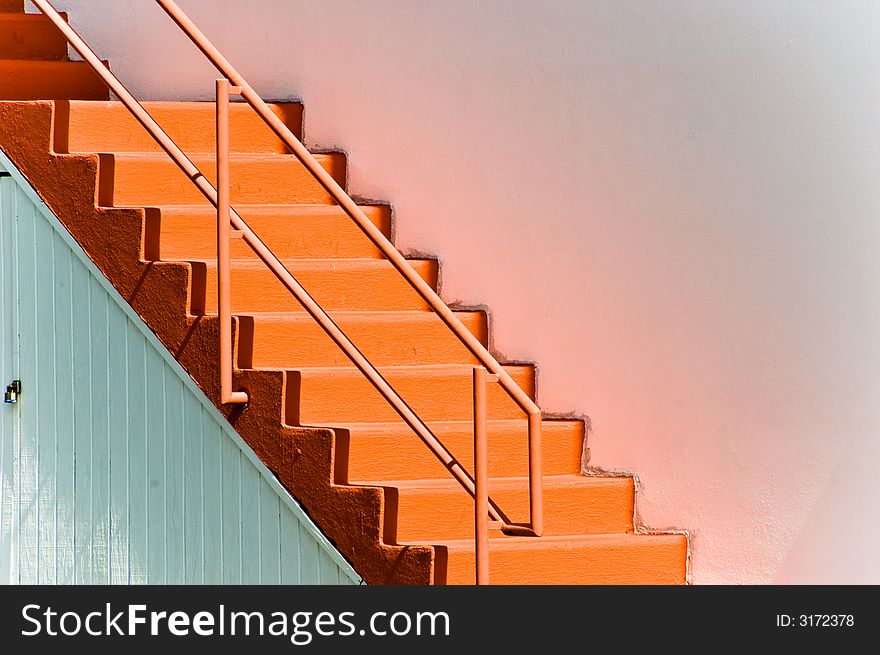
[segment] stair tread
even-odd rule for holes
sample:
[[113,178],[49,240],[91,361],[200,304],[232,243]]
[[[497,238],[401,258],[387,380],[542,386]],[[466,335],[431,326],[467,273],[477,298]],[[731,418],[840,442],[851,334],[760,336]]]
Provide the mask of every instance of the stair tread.
[[[345,267],[359,268],[364,266],[377,267],[393,266],[390,261],[384,259],[370,258],[297,258],[280,260],[286,265],[305,267],[309,266],[338,268]],[[230,264],[247,268],[269,269],[261,260],[235,258],[230,258]],[[193,258],[186,261],[202,262],[209,266],[216,266],[216,259]],[[417,264],[437,261],[432,259],[409,259],[410,264]]]
[[[404,321],[411,322],[425,322],[440,320],[436,313],[431,310],[389,310],[385,311],[377,310],[343,310],[333,312],[333,317],[345,320],[356,320],[366,322]],[[245,313],[237,312],[236,315],[246,315],[252,317],[256,320],[287,322],[309,322],[314,323],[314,319],[308,314],[304,312],[249,312]],[[479,311],[462,310],[455,313],[459,315],[471,313],[478,314]]]
[[[140,103],[146,108],[165,108],[186,110],[191,109],[205,109],[210,110],[212,114],[215,113],[215,103],[211,101],[146,100]],[[111,109],[119,109],[128,112],[128,110],[121,101],[107,100],[71,100],[71,107],[105,107]],[[230,107],[230,112],[243,111],[254,111],[248,104],[241,102],[231,102]],[[302,105],[300,101],[292,100],[280,102],[267,102],[268,106],[275,107],[290,105]],[[29,17],[34,16],[40,18],[37,14],[25,14]]]
[[[280,260],[285,267],[292,272],[323,271],[342,273],[354,273],[371,271],[384,272],[382,271],[396,272],[391,263],[387,260],[376,258],[348,259],[332,259],[328,258],[314,259],[307,259],[288,259]],[[259,258],[251,259],[230,259],[230,267],[233,272],[239,271],[252,271],[256,273],[264,273],[275,279],[274,273]],[[422,276],[430,275],[434,260],[409,260],[416,270],[422,273]],[[216,260],[194,259],[185,259],[186,262],[203,264],[212,275],[217,271]],[[426,306],[424,310],[408,308],[400,310],[416,313],[429,311]],[[251,310],[242,310],[234,312],[239,315],[252,315]],[[401,276],[400,281],[401,287],[410,291],[406,282]],[[382,311],[375,308],[368,309],[364,311]],[[235,293],[235,284],[232,289],[234,303]],[[350,312],[357,312],[357,309],[346,309]],[[396,311],[389,308],[389,312]]]
[[[251,162],[276,161],[280,162],[299,161],[294,154],[276,153],[230,152],[230,162]],[[163,152],[124,151],[113,150],[111,154],[120,159],[127,160],[140,160],[152,162],[159,160],[164,160],[172,167],[177,165]],[[340,152],[332,152],[328,153],[313,153],[313,157],[319,161],[331,161],[345,158],[345,154]],[[187,154],[192,159],[209,159],[214,160],[215,152],[196,152]],[[275,203],[269,206],[283,206],[283,203]],[[47,62],[51,63],[69,63],[67,62]],[[318,204],[316,203],[302,203],[306,204]]]
[[[410,428],[403,423],[399,422],[336,422],[331,427],[350,430],[379,432],[384,431],[403,431],[412,432]],[[443,429],[455,430],[465,428],[472,428],[474,422],[470,420],[442,420],[432,422],[431,427],[438,430]],[[487,423],[500,427],[508,427],[513,428],[524,427],[527,423],[526,419],[493,419],[489,418]],[[562,419],[544,418],[543,422],[545,426],[549,423],[569,423],[574,425],[583,423],[578,419]]]
[[[372,270],[395,270],[390,261],[380,258],[358,258],[354,259],[344,258],[300,258],[280,260],[284,266],[292,270],[312,270],[351,271],[355,272],[367,269]],[[233,270],[244,270],[271,273],[273,272],[258,258],[245,259],[230,259],[230,265]],[[435,265],[436,260],[426,259],[409,259],[409,263],[417,269],[429,269]],[[204,264],[211,272],[217,269],[216,259],[201,259],[191,258],[184,261]],[[251,311],[241,311],[237,314],[251,315]],[[421,310],[411,309],[404,309],[413,313],[417,313]],[[405,285],[406,281],[401,277],[400,282]]]
[[[47,23],[51,24],[51,21],[42,14],[37,14],[13,12],[5,12],[0,9],[0,22],[9,23],[19,22],[26,24],[42,24]],[[63,12],[59,12],[63,18],[67,19],[67,14]]]
[[[491,550],[525,550],[533,548],[566,548],[572,546],[604,546],[620,544],[629,544],[640,541],[652,541],[668,543],[678,543],[686,537],[683,533],[667,532],[649,533],[630,532],[626,533],[613,533],[562,535],[554,535],[538,537],[497,535],[490,534],[489,542]],[[445,546],[450,550],[472,552],[474,548],[474,539],[444,539],[432,541],[432,545]],[[425,542],[400,542],[405,545],[412,545]]]
[[[390,365],[382,367],[382,370],[402,374],[419,374],[439,372],[450,374],[471,374],[475,366],[465,363],[450,363],[447,364]],[[315,366],[309,367],[295,368],[298,372],[313,374],[342,374],[363,376],[354,366]],[[532,364],[506,364],[502,367],[508,371],[515,370],[526,370],[532,368]]]
[[[316,213],[321,214],[345,214],[345,210],[341,206],[315,203],[279,204],[258,204],[238,203],[235,208],[241,211],[246,211],[253,214],[270,215],[275,213],[306,214]],[[212,207],[207,207],[203,205],[178,205],[166,204],[155,207],[163,211],[182,213],[201,214],[208,213],[213,214],[217,211]],[[377,203],[357,203],[361,209],[386,209],[388,205]],[[284,157],[288,157],[291,155],[278,155]]]
[[71,69],[76,68],[86,69],[94,73],[88,63],[80,60],[48,60],[26,59],[18,59],[0,58],[0,66],[12,68],[34,69],[36,68],[40,69],[65,68]]
[[[632,485],[632,477],[624,476],[587,476],[574,473],[570,474],[548,475],[543,476],[544,488],[566,488],[574,486],[591,487],[628,486]],[[463,490],[459,482],[450,477],[445,479],[420,479],[365,481],[358,480],[356,484],[360,486],[374,486],[395,487],[402,490],[416,490],[428,492],[435,491]],[[529,477],[490,477],[490,493],[494,490],[509,489],[518,490],[528,486]]]

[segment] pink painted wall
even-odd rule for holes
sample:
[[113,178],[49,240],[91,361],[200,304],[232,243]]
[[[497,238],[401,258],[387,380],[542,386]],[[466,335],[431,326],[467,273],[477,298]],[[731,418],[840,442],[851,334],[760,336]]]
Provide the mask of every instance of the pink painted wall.
[[[343,148],[350,153],[352,193],[395,203],[399,245],[442,256],[444,296],[448,301],[491,306],[496,350],[511,358],[540,361],[540,402],[549,410],[590,415],[593,465],[640,474],[640,515],[649,526],[692,530],[694,582],[880,582],[880,481],[880,183],[880,39],[880,5],[872,0],[682,0],[675,2],[592,0],[496,1],[434,0],[179,0],[266,97],[305,100],[307,140],[310,146]],[[75,24],[141,98],[206,98],[214,75],[153,3],[143,0],[58,0]]]

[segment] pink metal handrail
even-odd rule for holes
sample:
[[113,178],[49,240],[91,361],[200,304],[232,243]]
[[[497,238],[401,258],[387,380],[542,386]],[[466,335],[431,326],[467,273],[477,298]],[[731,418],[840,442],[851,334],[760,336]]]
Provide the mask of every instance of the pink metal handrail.
[[[472,496],[474,492],[474,481],[467,472],[424,423],[322,308],[300,284],[285,266],[259,238],[233,208],[229,208],[229,217],[232,225],[257,255],[366,377],[449,470]],[[84,41],[63,19],[47,0],[34,0],[35,5],[50,18],[71,44],[161,147],[191,180],[210,203],[216,208],[220,204],[218,192],[199,169],[88,46]],[[494,503],[490,502],[490,514],[494,519],[503,521],[503,515]],[[510,525],[509,530],[516,531],[519,526]]]
[[[526,534],[538,536],[542,533],[542,489],[540,440],[541,412],[537,406],[421,277],[257,94],[171,0],[156,0],[227,78],[217,82],[217,164],[218,186],[216,190],[199,169],[51,5],[47,0],[32,0],[38,9],[48,18],[131,113],[217,210],[218,288],[218,318],[220,322],[221,372],[221,403],[247,403],[247,393],[232,390],[232,363],[231,311],[229,295],[229,238],[240,236],[424,442],[475,500],[475,530],[478,582],[488,579],[488,547],[487,534],[489,517],[508,534]],[[325,188],[491,374],[482,367],[474,368],[475,479],[471,477],[427,426],[244,221],[229,202],[229,94],[241,95]],[[486,381],[497,381],[528,415],[530,528],[509,523],[488,494],[486,391]]]
[[497,376],[502,387],[528,416],[530,511],[530,524],[533,534],[540,535],[543,531],[543,494],[541,436],[542,412],[537,405],[462,322],[386,237],[369,219],[357,204],[322,166],[214,45],[173,0],[155,0],[218,70],[235,86],[241,89],[241,97],[252,107],[373,243],[488,371]]

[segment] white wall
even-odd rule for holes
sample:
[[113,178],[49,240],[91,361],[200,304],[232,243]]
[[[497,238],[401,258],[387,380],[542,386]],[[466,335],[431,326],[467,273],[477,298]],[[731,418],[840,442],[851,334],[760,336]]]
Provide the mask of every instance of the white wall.
[[[593,423],[591,446],[595,466],[635,471],[641,476],[640,514],[651,527],[688,527],[694,536],[694,582],[880,582],[877,462],[880,377],[880,131],[880,4],[872,0],[495,0],[259,0],[180,0],[191,14],[266,97],[305,99],[308,144],[343,148],[350,153],[353,193],[394,202],[400,246],[442,256],[445,299],[492,307],[496,350],[511,358],[540,361],[540,401],[550,411],[588,413]],[[57,2],[141,98],[207,98],[214,76],[153,3],[140,0],[65,0]]]

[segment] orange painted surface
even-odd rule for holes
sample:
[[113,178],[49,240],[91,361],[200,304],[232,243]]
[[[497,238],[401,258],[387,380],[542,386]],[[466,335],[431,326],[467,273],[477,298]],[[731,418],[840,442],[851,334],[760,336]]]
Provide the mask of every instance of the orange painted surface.
[[41,15],[27,14],[6,14],[0,13],[0,59],[63,60],[67,58],[68,49],[66,40],[58,32],[48,19]]
[[24,13],[24,0],[0,0],[0,13]]
[[81,98],[97,100],[108,98],[110,94],[86,63],[70,61],[45,61],[8,59],[0,61],[0,100],[43,99],[60,99]]
[[[472,584],[474,579],[473,503],[445,470],[241,241],[232,241],[232,307],[237,318],[235,387],[248,390],[248,406],[220,409],[355,567],[371,583]],[[118,103],[103,101],[108,96],[85,65],[64,61],[56,38],[34,18],[0,14],[0,86],[0,99],[57,99],[53,102],[0,102],[0,144],[92,258],[214,402],[218,403],[215,237],[215,217],[211,208]],[[232,198],[242,215],[468,469],[473,459],[472,357],[316,183],[246,107],[232,105]],[[544,420],[545,537],[508,537],[493,529],[490,545],[490,580],[495,583],[684,583],[687,570],[687,538],[678,534],[640,534],[634,522],[635,491],[632,477],[581,476],[585,431],[583,420]],[[514,522],[528,518],[526,418],[494,383],[488,390],[489,490]],[[161,102],[146,107],[213,180],[214,116],[212,104]],[[484,311],[458,312],[472,333],[488,344],[488,322]],[[509,365],[506,369],[533,398],[536,372],[532,365]],[[321,164],[342,184],[346,181],[346,160],[342,154],[320,155]],[[299,135],[303,107],[294,103],[272,108]],[[367,215],[388,236],[391,232],[391,212],[388,206],[368,206]],[[439,262],[423,258],[412,262],[424,279],[437,288]],[[21,3],[0,0],[0,12],[21,12]]]
[[[559,476],[544,476],[544,534],[548,536],[587,534],[627,533],[633,531],[633,503],[634,491],[632,478],[616,477],[587,477],[573,473]],[[429,542],[452,539],[474,539],[473,500],[456,482],[448,477],[435,480],[379,481],[372,484],[397,488],[397,539],[402,542]],[[509,520],[515,523],[527,523],[529,515],[528,498],[528,479],[524,477],[490,479],[489,488],[490,494],[506,512]],[[425,521],[425,515],[431,515],[433,520]],[[443,508],[439,512],[432,508]]]
[[[412,311],[424,308],[424,302],[399,276],[390,263],[374,259],[324,260],[295,259],[284,262],[287,267],[301,283],[326,309],[378,311]],[[303,311],[298,302],[261,262],[253,260],[232,260],[232,285],[234,289],[234,307],[241,312]],[[205,308],[214,313],[217,303],[216,264],[209,261],[204,263],[207,271],[206,300]],[[414,260],[413,265],[426,281],[436,286],[437,268],[435,260]]]
[[[335,320],[374,364],[381,367],[426,364],[471,363],[477,361],[435,314],[426,312],[355,311],[335,314]],[[350,365],[348,359],[311,318],[302,312],[281,314],[255,314],[252,366],[259,368],[275,368],[289,365],[293,362],[302,367],[329,367]],[[458,312],[459,316],[474,334],[485,344],[486,327],[485,316],[482,312]]]
[[[350,258],[378,258],[379,251],[339,207],[331,205],[239,205],[235,207],[247,222],[280,259]],[[179,260],[192,258],[207,259],[216,257],[216,214],[212,207],[184,205],[160,207],[157,238],[160,243],[160,258],[167,260]],[[391,235],[391,212],[389,206],[362,206],[364,211],[386,236]],[[233,259],[256,259],[252,250],[240,240],[232,240],[230,252]]]
[[[535,539],[526,537],[498,537],[490,541],[491,563],[491,581],[495,584],[646,584],[676,585],[686,583],[687,538],[683,535],[657,535],[613,534],[609,535],[584,535]],[[445,543],[447,550],[445,571],[439,570],[434,583],[455,584],[473,584],[474,574],[473,540],[458,540]]]
[[[373,480],[443,479],[448,474],[444,466],[432,455],[406,425],[399,421],[390,423],[378,423],[337,424],[341,433],[347,435],[350,444],[345,472],[347,481],[358,483]],[[522,477],[528,475],[527,452],[527,424],[524,418],[508,420],[493,420],[488,422],[489,472],[490,477]],[[544,446],[543,467],[545,475],[575,474],[581,471],[584,442],[584,423],[578,420],[544,420],[542,433]],[[430,426],[445,445],[471,470],[473,459],[473,425],[471,421],[435,421]],[[375,453],[390,453],[389,457],[377,457]]]
[[[60,135],[56,134],[56,151],[61,152],[108,152],[121,151],[158,153],[162,151],[145,130],[119,102],[104,103],[72,101],[58,105],[58,111],[69,111],[69,119],[60,123],[67,128]],[[214,153],[216,138],[215,109],[213,102],[144,102],[144,106],[183,150],[188,153]],[[234,152],[270,153],[283,154],[287,148],[249,107],[241,103],[231,103],[230,108],[230,145]],[[296,135],[301,135],[303,107],[298,103],[272,104],[273,110]]]
[[[198,190],[166,155],[153,153],[117,152],[102,159],[102,165],[106,165],[114,176],[112,185],[107,188],[102,200],[106,205],[119,207],[132,206],[197,205],[210,206]],[[292,155],[259,154],[235,154],[231,161],[231,199],[233,204],[299,204],[330,203],[330,196]],[[319,162],[341,183],[345,183],[345,157],[341,154],[318,155]],[[214,156],[204,155],[190,157],[211,182],[215,181]]]
[[[340,422],[390,422],[397,418],[395,412],[355,368],[301,368],[298,372],[301,378],[299,393],[300,422],[306,425],[322,425]],[[435,365],[414,367],[382,367],[381,372],[421,417],[430,423],[434,421],[461,420],[472,418],[472,367],[467,365]],[[522,412],[499,386],[493,385],[488,392],[489,415],[496,419],[510,419],[522,417]],[[505,366],[507,370],[527,393],[534,390],[534,369],[529,366]]]

